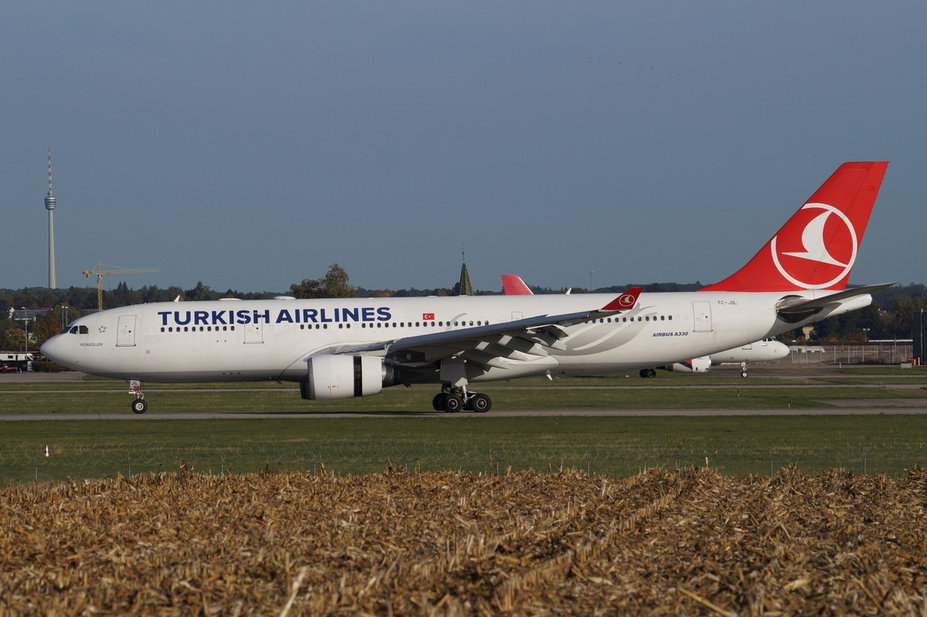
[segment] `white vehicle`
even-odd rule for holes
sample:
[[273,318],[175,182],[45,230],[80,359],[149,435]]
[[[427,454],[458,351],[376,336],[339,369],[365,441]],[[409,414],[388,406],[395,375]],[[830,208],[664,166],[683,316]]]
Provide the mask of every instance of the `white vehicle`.
[[890,284],[846,289],[846,284],[888,162],[855,162],[842,164],[743,268],[724,280],[695,292],[602,294],[524,295],[408,298],[240,300],[145,304],[112,309],[79,318],[41,347],[46,357],[71,369],[134,382],[133,412],[142,413],[148,408],[140,388],[140,380],[171,382],[281,380],[298,382],[304,399],[328,400],[372,395],[391,385],[436,384],[440,389],[433,402],[435,409],[489,411],[490,397],[471,390],[469,384],[536,375],[582,375],[667,365],[685,358],[708,356],[871,304],[871,293]]

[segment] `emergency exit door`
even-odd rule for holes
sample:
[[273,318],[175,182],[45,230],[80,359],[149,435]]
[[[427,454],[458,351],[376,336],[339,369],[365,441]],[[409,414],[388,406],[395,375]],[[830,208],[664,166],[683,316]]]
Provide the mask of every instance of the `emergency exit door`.
[[693,332],[712,332],[712,322],[711,307],[709,301],[693,301],[693,309],[694,325]]
[[135,333],[136,315],[123,315],[118,318],[117,341],[116,345],[119,347],[130,347],[135,346]]

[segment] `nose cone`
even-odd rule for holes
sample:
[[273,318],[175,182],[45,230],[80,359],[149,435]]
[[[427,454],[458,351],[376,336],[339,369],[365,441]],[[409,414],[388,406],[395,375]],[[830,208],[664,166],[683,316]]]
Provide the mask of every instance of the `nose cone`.
[[49,359],[56,360],[55,355],[56,348],[57,346],[55,342],[59,337],[61,335],[55,335],[49,339],[40,346],[40,352]]
[[785,344],[781,342],[777,341],[773,341],[773,344],[771,348],[773,352],[774,359],[779,359],[787,357],[790,355],[790,348]]
[[47,358],[59,364],[70,368],[74,368],[65,356],[64,343],[63,337],[67,335],[58,334],[54,336],[41,345],[40,352]]

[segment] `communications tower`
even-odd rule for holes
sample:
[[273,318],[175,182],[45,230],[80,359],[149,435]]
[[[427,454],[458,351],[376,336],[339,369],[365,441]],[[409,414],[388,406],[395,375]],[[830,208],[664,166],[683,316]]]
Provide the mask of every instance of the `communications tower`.
[[46,209],[48,210],[48,231],[49,253],[49,289],[56,289],[54,228],[54,211],[56,207],[56,199],[53,192],[52,183],[51,148],[48,148],[48,190],[44,201]]

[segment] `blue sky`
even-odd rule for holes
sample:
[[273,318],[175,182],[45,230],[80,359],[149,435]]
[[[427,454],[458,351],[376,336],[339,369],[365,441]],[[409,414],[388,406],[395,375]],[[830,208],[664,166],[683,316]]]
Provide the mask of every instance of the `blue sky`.
[[927,241],[925,194],[927,3],[839,2],[272,2],[13,2],[0,7],[0,112],[5,130],[0,145],[0,217],[5,257],[0,287],[47,286],[46,148],[53,148],[58,287],[92,285],[80,272],[100,262],[121,267],[161,267],[163,272],[112,277],[105,284],[207,286],[217,289],[287,291],[291,283],[323,276],[332,262],[344,266],[354,283],[371,289],[452,286],[459,272],[462,245],[475,288],[500,289],[499,273],[518,273],[531,283],[555,288],[588,285],[591,271],[595,286],[640,282],[715,282],[744,264],[839,164],[847,159],[892,161],[850,282],[927,282],[922,254]]

